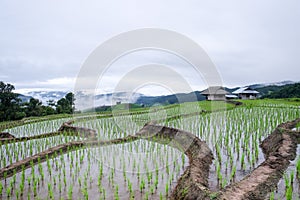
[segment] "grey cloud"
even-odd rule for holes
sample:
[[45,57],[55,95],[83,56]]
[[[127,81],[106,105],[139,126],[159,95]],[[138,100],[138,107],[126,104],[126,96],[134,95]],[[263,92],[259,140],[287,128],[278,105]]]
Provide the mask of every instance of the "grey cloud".
[[[296,0],[286,1],[277,0],[255,1],[237,1],[215,2],[191,1],[187,2],[167,0],[163,2],[154,0],[150,2],[140,1],[111,1],[107,2],[99,1],[82,3],[74,1],[47,1],[39,2],[30,0],[25,2],[0,1],[0,79],[8,82],[17,83],[19,88],[34,87],[33,83],[48,83],[48,87],[61,87],[57,85],[51,85],[51,80],[58,78],[76,78],[82,64],[92,50],[104,41],[121,32],[144,27],[154,27],[173,30],[183,34],[194,40],[205,49],[217,67],[226,85],[235,86],[258,82],[289,80],[299,81],[299,73],[300,31],[299,21],[300,15],[300,2]],[[154,60],[159,63],[174,67],[174,69],[182,72],[184,76],[189,79],[190,84],[197,88],[204,84],[203,81],[193,75],[193,71],[186,67],[182,61],[166,54],[148,55],[142,55],[121,60],[123,63],[116,63],[106,75],[107,83],[102,91],[108,91],[113,89],[112,85],[134,65],[146,64]]]

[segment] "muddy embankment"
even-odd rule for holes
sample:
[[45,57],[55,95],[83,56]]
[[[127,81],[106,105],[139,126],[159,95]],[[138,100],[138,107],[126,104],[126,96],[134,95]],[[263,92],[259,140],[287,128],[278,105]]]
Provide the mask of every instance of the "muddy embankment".
[[95,138],[97,135],[95,130],[87,128],[80,127],[76,127],[71,125],[75,121],[71,120],[62,124],[62,125],[58,130],[57,132],[54,132],[36,135],[28,137],[17,137],[17,138],[9,133],[5,132],[0,133],[0,145],[2,144],[6,144],[16,142],[28,141],[29,140],[38,139],[55,136],[64,134],[65,135],[74,135],[79,136],[85,138]]
[[167,144],[172,147],[176,148],[184,152],[188,156],[189,160],[189,165],[186,169],[183,174],[178,181],[177,184],[170,197],[170,199],[203,199],[209,196],[208,182],[209,170],[211,164],[213,159],[213,155],[207,144],[194,135],[188,132],[176,129],[163,126],[159,126],[152,123],[147,123],[136,135],[138,137],[160,143]]
[[107,141],[100,141],[96,139],[96,131],[91,129],[79,127],[71,126],[74,121],[69,121],[64,123],[59,129],[58,132],[52,133],[42,134],[42,137],[34,136],[30,137],[18,138],[7,139],[6,143],[7,142],[20,141],[20,140],[24,141],[32,139],[43,138],[53,136],[60,134],[75,135],[79,135],[86,138],[86,140],[78,141],[74,141],[59,145],[48,149],[32,156],[19,161],[0,169],[0,180],[5,177],[9,177],[13,175],[15,170],[17,172],[21,170],[25,167],[26,168],[30,167],[31,165],[35,165],[46,160],[48,156],[48,158],[55,156],[79,149],[79,148],[83,148],[95,146],[102,146],[122,143],[127,142],[131,142],[139,138],[133,136],[129,136],[124,138],[111,140]]
[[265,161],[256,168],[247,176],[240,181],[234,184],[228,186],[219,194],[219,199],[237,200],[248,199],[254,200],[261,199],[265,199],[268,194],[275,189],[279,181],[282,177],[285,171],[289,165],[291,160],[294,160],[296,156],[296,150],[299,138],[300,138],[300,132],[292,131],[293,128],[299,123],[300,123],[300,119],[296,119],[296,120],[279,125],[262,143],[260,146],[262,149],[265,156]]
[[133,136],[107,141],[100,141],[95,139],[95,134],[94,130],[71,126],[72,121],[63,124],[58,132],[72,132],[90,139],[82,141],[71,142],[54,147],[1,169],[0,170],[0,179],[3,179],[4,175],[11,176],[15,170],[21,170],[23,165],[28,167],[32,161],[35,165],[39,160],[44,160],[48,156],[57,155],[81,148],[85,147],[96,146],[109,145],[133,141],[139,139],[144,139],[168,145],[184,152],[189,157],[189,165],[184,172],[178,181],[176,186],[170,196],[170,199],[228,199],[233,200],[252,199],[263,199],[274,189],[281,178],[284,172],[289,165],[291,160],[295,159],[296,153],[296,149],[300,136],[300,132],[291,130],[300,122],[300,118],[291,122],[284,123],[280,125],[262,142],[261,147],[265,155],[265,161],[252,171],[250,174],[240,181],[230,185],[221,191],[212,193],[208,187],[208,183],[209,169],[213,159],[213,155],[207,144],[189,132],[163,126],[159,126],[154,123],[148,123],[137,133]]
[[0,140],[11,139],[15,138],[16,137],[11,134],[7,132],[1,132],[0,135]]
[[211,151],[205,143],[190,133],[176,129],[158,126],[151,124],[147,124],[137,135],[149,140],[155,141],[161,143],[165,143],[182,151],[189,157],[189,165],[188,167],[178,181],[177,185],[171,194],[170,199],[215,199],[242,200],[247,199],[252,200],[265,199],[269,193],[273,191],[289,165],[291,160],[295,160],[297,144],[300,138],[300,132],[291,130],[300,122],[300,118],[293,121],[281,124],[262,142],[261,147],[265,156],[265,161],[256,168],[247,176],[240,181],[230,185],[218,192],[213,193],[209,190],[207,180],[208,180],[209,168],[213,158],[211,152]]

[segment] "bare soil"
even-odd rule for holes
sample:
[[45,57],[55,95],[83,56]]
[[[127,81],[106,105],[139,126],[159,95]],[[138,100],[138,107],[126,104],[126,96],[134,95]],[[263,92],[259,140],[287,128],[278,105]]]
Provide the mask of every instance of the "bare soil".
[[6,138],[10,139],[15,138],[14,136],[7,132],[1,132],[0,135],[0,139],[8,139]]
[[230,185],[223,190],[218,198],[219,199],[237,200],[248,199],[250,200],[265,199],[268,194],[273,191],[276,186],[278,182],[282,177],[284,172],[289,165],[291,160],[294,160],[296,156],[297,140],[300,136],[300,132],[291,132],[291,129],[295,127],[298,122],[299,124],[300,118],[290,122],[284,123],[280,125],[262,142],[261,147],[265,156],[265,161],[250,173],[250,174],[240,181],[232,185]]
[[189,160],[189,165],[186,169],[183,174],[178,181],[176,186],[171,195],[170,194],[170,199],[205,199],[209,197],[208,180],[209,173],[209,169],[213,159],[213,155],[211,151],[206,143],[202,141],[194,135],[188,132],[176,129],[163,126],[159,126],[152,123],[149,123],[144,126],[136,135],[146,139],[160,143],[165,143],[184,152],[188,156]]

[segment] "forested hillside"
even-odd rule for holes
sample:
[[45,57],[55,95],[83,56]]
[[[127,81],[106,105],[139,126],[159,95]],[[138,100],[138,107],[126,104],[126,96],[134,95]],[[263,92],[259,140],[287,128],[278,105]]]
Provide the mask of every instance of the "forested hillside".
[[263,98],[300,98],[300,83],[294,83],[296,84],[287,85],[280,87],[282,88],[276,91],[270,93],[263,96]]

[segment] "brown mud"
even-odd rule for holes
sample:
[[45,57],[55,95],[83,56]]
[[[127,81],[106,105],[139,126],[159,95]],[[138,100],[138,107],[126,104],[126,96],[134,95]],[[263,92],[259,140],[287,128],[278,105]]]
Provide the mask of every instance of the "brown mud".
[[1,132],[0,135],[0,139],[9,139],[16,138],[14,136],[7,132]]
[[189,165],[186,169],[183,174],[178,181],[176,186],[169,198],[172,199],[203,199],[209,196],[208,181],[209,169],[213,159],[213,155],[207,144],[194,135],[188,132],[176,129],[163,126],[158,126],[152,123],[147,123],[136,135],[148,140],[160,143],[167,144],[184,152],[188,156],[189,160]]
[[[96,137],[97,134],[95,130],[87,128],[71,126],[71,125],[75,121],[71,120],[62,124],[62,125],[58,130],[57,132],[54,132],[36,135],[28,137],[22,137],[16,138],[12,135],[8,133],[4,132],[5,133],[0,133],[0,145],[2,144],[6,144],[16,142],[28,141],[29,140],[38,139],[60,135],[68,135],[72,136],[73,135],[91,139]],[[3,138],[2,136],[3,134]]]
[[57,130],[60,132],[69,132],[74,133],[79,136],[87,138],[92,138],[90,139],[96,138],[97,134],[95,130],[87,128],[81,127],[77,127],[70,125],[74,123],[74,121],[72,120],[70,121],[66,122]]
[[229,103],[235,105],[235,106],[239,106],[243,104],[242,102],[231,100],[227,100],[224,102]]
[[265,161],[262,163],[247,176],[240,181],[232,185],[227,186],[219,195],[218,199],[239,200],[245,199],[254,200],[261,199],[265,199],[270,192],[274,190],[282,176],[292,160],[294,160],[296,156],[296,150],[298,142],[297,142],[300,137],[300,133],[296,131],[291,131],[300,121],[300,119],[296,119],[296,120],[279,125],[266,139],[262,142],[261,147],[265,156]]

